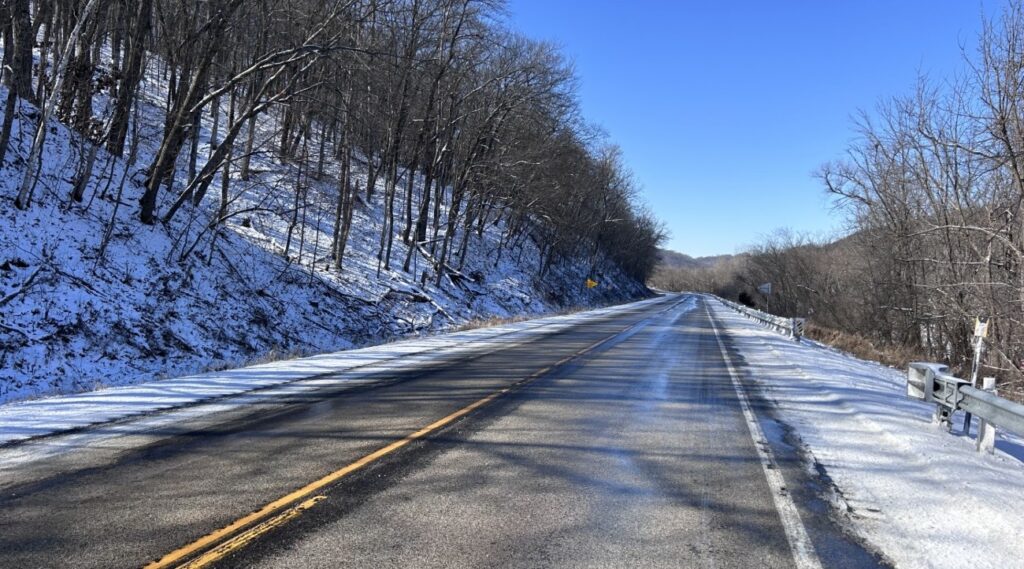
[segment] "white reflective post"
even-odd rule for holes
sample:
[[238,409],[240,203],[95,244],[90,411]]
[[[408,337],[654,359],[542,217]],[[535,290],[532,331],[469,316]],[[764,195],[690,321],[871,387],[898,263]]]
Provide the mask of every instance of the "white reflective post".
[[[996,427],[982,418],[979,422],[979,428],[976,440],[976,448],[978,452],[982,452],[990,454],[994,453],[995,442],[996,438]],[[993,377],[983,377],[982,390],[996,394],[996,379]]]

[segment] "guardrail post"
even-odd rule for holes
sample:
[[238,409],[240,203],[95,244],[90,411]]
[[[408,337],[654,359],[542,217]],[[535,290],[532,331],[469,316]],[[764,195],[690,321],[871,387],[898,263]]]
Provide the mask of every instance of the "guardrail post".
[[[978,452],[982,452],[990,454],[994,453],[996,434],[996,426],[983,418],[979,418],[979,426],[976,441],[976,448]],[[996,394],[996,379],[993,377],[983,377],[982,390]]]
[[805,318],[797,318],[795,317],[791,319],[791,336],[796,342],[800,342],[804,334]]
[[950,433],[952,427],[951,421],[952,417],[952,411],[948,408],[940,404],[936,404],[932,419],[933,424],[937,425],[941,428]]

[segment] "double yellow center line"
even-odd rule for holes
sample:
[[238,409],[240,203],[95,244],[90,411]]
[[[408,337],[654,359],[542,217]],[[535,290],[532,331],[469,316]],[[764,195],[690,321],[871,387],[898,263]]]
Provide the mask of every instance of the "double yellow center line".
[[[316,493],[346,476],[412,443],[433,433],[502,396],[540,378],[554,369],[593,351],[601,346],[643,324],[648,317],[615,333],[476,401],[323,477],[269,503],[259,509],[164,556],[146,565],[145,569],[163,569],[174,567],[181,569],[197,569],[208,565],[246,546],[268,532],[287,523],[326,497]],[[680,303],[676,302],[651,316],[668,311]]]

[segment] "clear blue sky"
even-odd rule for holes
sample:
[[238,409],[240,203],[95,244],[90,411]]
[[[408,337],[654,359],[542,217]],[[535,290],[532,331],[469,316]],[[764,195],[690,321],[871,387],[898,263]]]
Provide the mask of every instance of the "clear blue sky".
[[921,72],[938,79],[962,70],[961,43],[973,54],[983,12],[997,15],[1003,4],[993,0],[897,0],[656,1],[652,0],[509,0],[509,25],[533,38],[555,41],[574,64],[581,81],[580,97],[586,119],[604,127],[613,142],[621,146],[651,208],[672,232],[667,247],[696,256],[737,252],[779,226],[826,236],[842,230],[843,218],[834,212],[813,173],[821,163],[841,157],[853,135],[853,117],[859,109],[873,110],[880,98],[909,93]]

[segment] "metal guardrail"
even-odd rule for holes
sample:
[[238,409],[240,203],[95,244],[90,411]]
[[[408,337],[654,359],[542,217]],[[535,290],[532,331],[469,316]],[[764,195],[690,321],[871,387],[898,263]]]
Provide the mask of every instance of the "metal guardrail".
[[803,318],[787,318],[774,315],[761,311],[712,295],[712,297],[722,303],[736,311],[777,331],[787,335],[797,341],[804,335],[804,329],[806,320]]
[[[994,378],[985,378],[982,389],[972,386],[971,382],[951,375],[946,364],[928,362],[914,362],[908,365],[906,390],[908,397],[934,404],[933,422],[951,431],[953,414],[958,410],[980,418],[976,444],[978,451],[993,453],[997,427],[1019,434],[1024,435],[1024,405],[999,397],[996,391]],[[805,319],[779,317],[729,301],[713,295],[707,295],[749,318],[789,336],[799,341],[803,335]],[[965,421],[964,432],[969,434],[970,424]]]
[[1024,405],[1000,397],[993,393],[967,385],[961,388],[963,398],[960,404],[960,408],[1007,430],[1020,434],[1024,434]]
[[[906,385],[908,397],[934,404],[933,422],[951,431],[954,412],[959,411],[978,417],[980,421],[976,442],[978,452],[993,453],[997,427],[1005,430],[1024,435],[1024,405],[999,397],[995,391],[995,378],[985,378],[982,389],[972,386],[971,382],[950,375],[948,366],[939,363],[915,362],[909,365]],[[799,341],[803,334],[805,319],[779,317],[729,301],[713,295],[709,296],[749,318],[789,336]],[[969,433],[971,425],[965,421],[964,432]]]
[[[927,362],[914,362],[909,365],[907,373],[907,397],[935,404],[936,408],[933,417],[933,421],[951,431],[953,414],[959,410],[981,418],[977,439],[978,451],[990,453],[994,451],[995,431],[996,427],[1024,435],[1024,405],[999,397],[996,392],[994,378],[985,378],[983,390],[973,386],[971,382],[949,375],[947,365]],[[969,433],[970,425],[965,422],[964,433]]]

